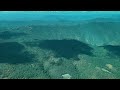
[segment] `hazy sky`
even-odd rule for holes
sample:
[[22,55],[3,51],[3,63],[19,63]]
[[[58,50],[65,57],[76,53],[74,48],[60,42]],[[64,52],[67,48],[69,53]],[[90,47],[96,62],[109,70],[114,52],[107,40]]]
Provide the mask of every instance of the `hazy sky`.
[[[108,17],[112,16],[111,17],[114,15],[120,15],[120,11],[0,11],[0,20],[40,20],[38,19],[42,20],[40,19],[51,20],[49,19],[53,20],[52,19],[56,20],[56,18],[73,19],[77,19],[75,20],[80,19],[86,19],[100,17],[106,17],[110,16]],[[56,15],[58,16],[55,16]]]

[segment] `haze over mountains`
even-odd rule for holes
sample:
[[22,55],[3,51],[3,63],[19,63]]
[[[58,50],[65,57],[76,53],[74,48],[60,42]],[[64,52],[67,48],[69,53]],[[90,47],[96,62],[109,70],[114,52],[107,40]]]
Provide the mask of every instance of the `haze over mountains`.
[[[69,33],[71,32],[73,35],[74,38],[75,34],[77,38],[78,36],[78,39],[87,43],[95,45],[112,44],[120,44],[120,37],[119,39],[120,31],[120,12],[116,11],[107,11],[109,12],[100,11],[96,12],[92,11],[78,11],[74,12],[70,11],[71,12],[59,11],[50,11],[46,12],[42,11],[43,12],[35,11],[30,12],[32,11],[23,12],[25,11],[17,12],[10,12],[4,11],[6,12],[0,12],[0,20],[1,24],[0,26],[11,26],[11,27],[23,25],[23,26],[26,25],[31,26],[31,27],[35,25],[47,25],[48,28],[51,28],[51,30],[46,28],[44,31],[45,32],[57,33],[57,31],[60,31],[62,34],[66,31],[66,32],[70,37]],[[39,29],[37,33],[39,33],[44,30]],[[43,26],[45,27],[47,26]],[[65,31],[63,31],[64,29]],[[52,25],[54,26],[51,26]],[[55,30],[52,30],[53,29]]]

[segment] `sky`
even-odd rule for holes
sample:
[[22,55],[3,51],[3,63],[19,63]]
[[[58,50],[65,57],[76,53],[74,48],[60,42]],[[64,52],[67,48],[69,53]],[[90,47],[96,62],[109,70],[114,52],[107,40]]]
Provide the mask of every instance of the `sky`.
[[77,19],[75,20],[87,19],[99,17],[113,17],[113,15],[120,15],[120,11],[0,11],[0,20],[44,20],[42,19],[47,20],[57,20],[57,18],[68,19],[72,20],[75,19],[73,20]]

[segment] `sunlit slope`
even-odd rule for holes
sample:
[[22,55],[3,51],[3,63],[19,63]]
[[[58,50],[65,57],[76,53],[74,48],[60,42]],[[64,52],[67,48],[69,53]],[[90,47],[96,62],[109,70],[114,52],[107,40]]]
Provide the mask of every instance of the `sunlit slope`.
[[79,29],[78,29],[80,32],[80,37],[79,39],[93,45],[97,45],[110,44],[114,44],[112,45],[116,44],[120,44],[120,22],[118,21],[113,20],[115,21],[112,20],[114,19],[105,19],[104,17],[102,21],[102,18],[98,18],[96,19],[87,21],[84,23],[79,25]]

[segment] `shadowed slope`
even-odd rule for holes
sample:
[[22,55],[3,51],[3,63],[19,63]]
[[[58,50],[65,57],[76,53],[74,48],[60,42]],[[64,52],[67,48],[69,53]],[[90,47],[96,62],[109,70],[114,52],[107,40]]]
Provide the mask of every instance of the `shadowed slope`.
[[92,55],[91,51],[92,49],[90,46],[82,42],[75,40],[69,40],[63,39],[65,40],[45,40],[39,43],[39,47],[45,49],[51,50],[55,53],[56,57],[64,57],[68,59],[72,58],[77,57],[78,54],[81,54]]
[[23,52],[24,48],[25,50],[24,46],[16,42],[9,42],[5,43],[0,43],[0,63],[7,63],[16,64],[23,63],[27,63],[32,61],[33,55],[29,54],[27,51]]
[[7,31],[2,32],[0,34],[0,38],[3,39],[11,39],[13,37],[18,37],[26,35],[25,33],[19,33]]
[[108,50],[110,55],[114,55],[120,57],[120,46],[107,45],[103,46],[101,47],[103,47],[107,50]]

